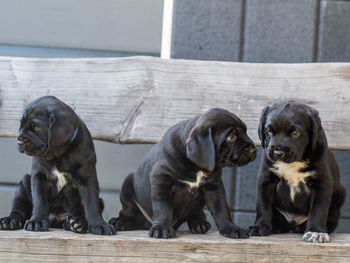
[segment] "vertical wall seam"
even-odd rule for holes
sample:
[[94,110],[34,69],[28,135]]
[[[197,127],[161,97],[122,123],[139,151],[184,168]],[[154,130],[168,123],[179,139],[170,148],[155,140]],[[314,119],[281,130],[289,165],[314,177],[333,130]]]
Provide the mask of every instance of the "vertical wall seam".
[[241,19],[240,32],[240,36],[239,53],[239,62],[243,62],[244,60],[244,46],[245,42],[246,20],[247,9],[246,11],[246,0],[242,0],[241,7]]
[[321,0],[318,0],[316,6],[316,12],[315,21],[314,26],[315,24],[314,33],[314,38],[313,51],[313,55],[312,60],[313,62],[317,62],[319,61],[319,57],[320,39],[320,35],[319,35],[321,31],[320,29],[321,25],[320,17],[321,15]]
[[163,6],[162,25],[162,29],[161,46],[161,50],[160,55],[161,53],[161,58],[166,59],[170,59],[171,57],[172,35],[173,28],[173,24],[174,0],[163,0]]

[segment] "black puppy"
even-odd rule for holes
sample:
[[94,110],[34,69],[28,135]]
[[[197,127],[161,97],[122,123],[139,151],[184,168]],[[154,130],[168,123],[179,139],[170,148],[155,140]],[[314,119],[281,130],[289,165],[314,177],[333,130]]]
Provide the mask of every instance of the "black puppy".
[[123,230],[150,229],[149,236],[156,238],[171,238],[175,236],[174,232],[182,223],[187,222],[191,233],[206,233],[210,227],[202,208],[207,205],[222,235],[232,238],[244,238],[248,237],[247,231],[240,228],[233,224],[227,204],[221,174],[222,167],[227,166],[231,167],[244,165],[256,158],[256,149],[253,143],[246,134],[246,126],[237,116],[223,109],[214,108],[203,114],[181,122],[170,128],[159,143],[150,150],[136,172],[128,176],[124,181],[120,197],[123,208],[118,218],[113,218],[109,221],[116,226],[117,230]]
[[31,175],[27,174],[21,181],[14,198],[10,215],[0,219],[0,229],[4,230],[25,229],[31,231],[47,231],[51,227],[63,226],[65,229],[80,233],[84,233],[87,229],[93,234],[115,234],[114,226],[106,223],[102,217],[103,203],[99,196],[99,187],[95,168],[96,158],[92,138],[86,126],[70,107],[53,96],[46,96],[35,100],[26,106],[21,121],[18,139],[18,147],[19,151],[33,157]]
[[296,101],[290,100],[279,102],[265,108],[262,113],[259,128],[259,135],[264,151],[258,177],[257,212],[255,224],[250,229],[250,235],[267,235],[273,233],[291,232],[304,233],[303,240],[309,242],[329,242],[329,233],[333,232],[337,226],[340,215],[340,209],[345,199],[345,189],[340,183],[339,169],[333,155],[328,147],[326,138],[317,110]]

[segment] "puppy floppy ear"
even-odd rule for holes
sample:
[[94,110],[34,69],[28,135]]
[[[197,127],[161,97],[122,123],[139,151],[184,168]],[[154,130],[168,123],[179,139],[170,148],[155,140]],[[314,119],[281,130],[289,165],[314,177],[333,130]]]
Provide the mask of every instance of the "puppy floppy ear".
[[205,131],[197,129],[196,127],[192,129],[186,143],[186,153],[188,158],[193,162],[200,167],[205,169],[211,172],[215,169],[215,146],[213,141],[211,132],[211,128]]
[[55,156],[58,156],[64,153],[65,149],[65,148],[70,141],[74,134],[75,130],[74,126],[73,125],[64,114],[59,114],[51,113],[49,117],[48,141],[48,146]]
[[267,105],[262,111],[261,118],[260,116],[260,121],[258,129],[258,135],[261,142],[263,148],[265,148],[267,146],[267,142],[265,133],[265,129],[266,117],[269,110],[269,108]]
[[321,122],[318,111],[312,108],[310,108],[310,110],[308,112],[309,124],[309,128],[311,132],[310,137],[311,149],[314,150],[315,150],[318,140],[319,142],[320,133],[322,129]]

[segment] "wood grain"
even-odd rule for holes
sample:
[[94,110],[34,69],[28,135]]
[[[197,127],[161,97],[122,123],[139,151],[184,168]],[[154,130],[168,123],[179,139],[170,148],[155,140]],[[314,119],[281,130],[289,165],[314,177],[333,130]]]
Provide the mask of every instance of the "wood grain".
[[61,230],[39,233],[22,231],[0,231],[0,262],[20,261],[31,262],[162,262],[276,262],[350,262],[350,235],[342,234],[331,235],[331,243],[323,244],[314,244],[301,241],[301,235],[292,234],[276,235],[265,237],[254,237],[242,240],[229,239],[221,236],[215,231],[205,235],[195,235],[184,232],[177,232],[177,238],[166,240],[160,240],[149,238],[146,231],[119,232],[116,236],[99,236],[88,234],[77,234]]
[[149,57],[71,59],[46,59],[1,57],[0,62],[0,136],[11,137],[16,136],[23,107],[33,99],[48,94],[56,96],[73,107],[85,122],[95,138],[118,143],[153,143],[158,141],[169,127],[182,120],[204,112],[213,107],[223,107],[237,114],[247,125],[249,134],[258,145],[257,129],[261,111],[263,107],[281,99],[294,98],[306,103],[318,109],[331,147],[335,149],[350,149],[350,63],[280,64],[264,64],[165,59]]

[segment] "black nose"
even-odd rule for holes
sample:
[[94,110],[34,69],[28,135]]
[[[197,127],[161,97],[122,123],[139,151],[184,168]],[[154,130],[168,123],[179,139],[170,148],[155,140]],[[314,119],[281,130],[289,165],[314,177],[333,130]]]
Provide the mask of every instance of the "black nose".
[[277,159],[279,159],[285,156],[285,152],[281,150],[274,150],[273,152],[273,156]]

